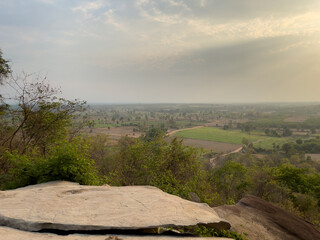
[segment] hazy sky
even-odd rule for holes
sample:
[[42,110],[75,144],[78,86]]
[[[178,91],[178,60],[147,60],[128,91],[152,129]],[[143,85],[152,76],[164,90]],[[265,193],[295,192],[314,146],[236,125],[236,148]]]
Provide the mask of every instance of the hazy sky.
[[283,101],[320,101],[320,0],[145,0],[0,0],[0,46],[6,58],[10,59],[15,73],[23,71],[30,73],[34,72],[46,75],[53,85],[60,86],[67,98],[79,98],[92,102],[256,102]]

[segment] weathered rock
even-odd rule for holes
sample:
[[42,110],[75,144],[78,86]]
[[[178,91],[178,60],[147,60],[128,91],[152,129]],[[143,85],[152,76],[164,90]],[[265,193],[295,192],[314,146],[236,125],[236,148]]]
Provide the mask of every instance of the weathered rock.
[[273,239],[282,240],[313,240],[320,239],[320,232],[310,223],[299,217],[271,204],[255,196],[247,195],[235,205],[221,206],[214,208],[220,217],[227,219],[232,224],[232,229],[238,232],[247,234],[247,238],[250,240],[275,240]]
[[213,227],[225,229],[230,228],[230,224],[218,216],[215,211],[205,204],[194,203],[166,193],[154,187],[146,186],[113,187],[107,186],[81,186],[75,183],[58,181],[48,183],[30,186],[14,190],[0,192],[0,225],[28,231],[38,231],[44,229],[54,229],[68,231],[74,230],[79,231],[119,229],[123,230],[146,229],[156,229],[160,227],[183,226],[190,226],[201,224]]
[[196,193],[192,192],[190,192],[188,196],[188,199],[194,202],[200,203],[201,202],[199,197]]
[[232,240],[228,238],[216,238],[212,237],[208,238],[198,237],[200,238],[194,237],[190,237],[168,236],[138,236],[116,235],[90,235],[72,234],[65,236],[58,235],[47,233],[41,233],[27,232],[10,228],[4,227],[0,227],[0,239],[3,240]]

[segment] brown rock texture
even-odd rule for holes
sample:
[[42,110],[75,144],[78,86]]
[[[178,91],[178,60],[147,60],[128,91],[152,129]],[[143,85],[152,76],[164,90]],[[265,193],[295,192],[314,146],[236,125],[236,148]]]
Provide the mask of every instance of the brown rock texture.
[[240,233],[244,233],[249,240],[275,240],[273,239],[282,240],[320,240],[320,232],[315,227],[315,226],[301,218],[267,202],[255,196],[247,195],[235,205],[227,205],[214,208],[220,217],[224,218],[230,222],[232,226],[232,229]]

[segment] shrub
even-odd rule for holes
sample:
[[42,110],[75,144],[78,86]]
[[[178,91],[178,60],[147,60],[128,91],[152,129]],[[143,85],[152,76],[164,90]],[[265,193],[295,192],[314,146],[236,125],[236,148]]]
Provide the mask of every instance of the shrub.
[[63,180],[76,182],[87,185],[96,185],[100,183],[100,181],[94,166],[94,161],[89,158],[88,147],[84,139],[78,138],[71,142],[65,141],[61,142],[51,149],[46,157],[39,156],[35,153],[31,155],[21,155],[17,152],[11,153],[7,152],[7,156],[10,164],[10,167],[6,177],[7,181],[3,184],[5,189],[8,189],[26,186],[28,185],[57,180]]

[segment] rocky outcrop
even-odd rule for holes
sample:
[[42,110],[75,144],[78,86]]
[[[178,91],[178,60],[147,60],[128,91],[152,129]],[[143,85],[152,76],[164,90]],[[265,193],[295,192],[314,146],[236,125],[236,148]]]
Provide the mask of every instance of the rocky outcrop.
[[269,203],[255,196],[247,195],[235,205],[227,205],[214,208],[220,217],[224,218],[230,222],[234,231],[242,233],[250,240],[275,240],[273,239],[282,240],[315,240],[320,239],[320,234],[312,224],[299,217]]
[[157,231],[161,227],[193,226],[200,224],[223,229],[230,229],[230,224],[218,216],[214,210],[207,205],[184,200],[176,196],[168,194],[154,187],[146,186],[113,187],[107,186],[82,186],[78,184],[68,182],[59,181],[30,186],[14,190],[0,192],[0,225],[16,229],[27,231],[87,231],[106,231],[110,230],[119,231],[132,231],[139,230],[147,232]]

